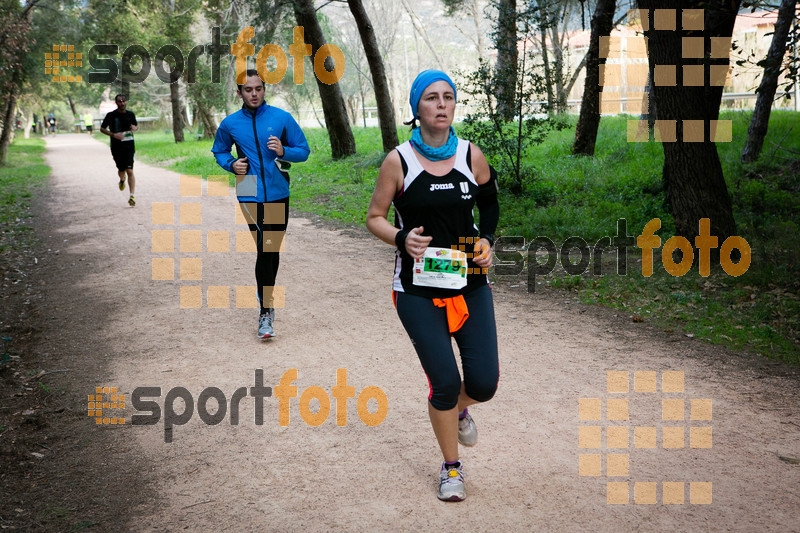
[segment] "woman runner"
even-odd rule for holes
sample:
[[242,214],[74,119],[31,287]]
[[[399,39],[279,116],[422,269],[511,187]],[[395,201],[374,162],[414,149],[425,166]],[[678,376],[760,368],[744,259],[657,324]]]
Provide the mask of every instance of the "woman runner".
[[[491,399],[496,391],[499,373],[496,329],[491,292],[486,273],[492,262],[491,247],[499,216],[496,177],[481,151],[468,141],[457,138],[452,127],[457,93],[455,85],[445,72],[427,69],[418,75],[411,88],[410,101],[413,114],[411,139],[389,154],[382,164],[368,211],[366,225],[371,232],[386,243],[396,245],[393,296],[398,315],[416,350],[430,385],[428,408],[430,420],[444,459],[441,471],[437,498],[447,501],[461,501],[466,497],[463,464],[459,458],[458,444],[473,446],[477,439],[476,425],[467,410],[468,406]],[[464,379],[462,383],[450,338],[455,338],[460,354]],[[480,228],[474,225],[473,208],[476,204],[480,212]],[[391,204],[395,206],[395,225],[388,222],[387,215]]]

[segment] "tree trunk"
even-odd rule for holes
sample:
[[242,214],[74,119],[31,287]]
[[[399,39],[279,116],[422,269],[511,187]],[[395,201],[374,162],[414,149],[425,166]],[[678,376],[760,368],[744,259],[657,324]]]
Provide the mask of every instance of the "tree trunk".
[[372,25],[361,0],[349,0],[348,4],[351,12],[356,22],[369,66],[377,103],[378,118],[381,131],[383,151],[387,153],[394,149],[399,143],[393,105],[381,55]]
[[183,127],[183,121],[181,112],[181,108],[179,92],[179,82],[170,84],[170,96],[172,116],[173,132],[175,143],[184,142]]
[[581,60],[576,67],[566,85],[564,91],[567,96],[567,98],[576,82],[579,75],[581,71],[586,65],[587,57],[588,53],[583,56]]
[[[3,120],[3,126],[2,133],[0,136],[0,165],[4,164],[6,159],[8,147],[11,142],[13,130],[15,125],[14,116],[16,108],[17,97],[17,93],[16,82],[6,103],[6,107],[4,111]],[[14,78],[15,82],[19,79],[19,75],[15,72]]]
[[348,120],[352,125],[356,125],[357,119],[357,95],[348,95],[345,99],[345,107],[347,111],[348,116]]
[[514,119],[516,109],[514,104],[516,95],[518,55],[517,40],[517,19],[516,0],[499,0],[498,5],[498,16],[495,47],[497,51],[497,108],[500,115],[506,122]]
[[23,117],[23,135],[25,139],[29,139],[31,130],[33,123],[33,113],[27,114],[22,106],[18,106],[19,110]]
[[218,125],[217,127],[216,121],[211,111],[205,106],[204,102],[197,100],[196,102],[198,113],[203,124],[203,138],[210,139],[214,139]]
[[481,20],[481,15],[478,0],[472,0],[472,1],[469,7],[470,13],[472,17],[476,32],[477,39],[476,48],[477,46],[478,57],[485,57],[485,47],[483,33],[480,22]]
[[[366,118],[367,115],[365,101],[364,91],[362,83],[359,80],[359,88],[361,108],[362,124],[365,129],[367,127]],[[394,112],[394,108],[392,105],[392,112]],[[360,79],[360,73],[359,76]]]
[[181,104],[181,111],[182,123],[184,128],[189,128],[192,126],[192,122],[189,118],[188,111],[186,105]]
[[551,40],[553,47],[553,54],[554,58],[553,67],[553,73],[555,85],[555,109],[558,114],[565,112],[566,108],[566,96],[564,93],[564,71],[563,50],[561,44],[558,39],[559,33],[557,20],[553,20],[550,28]]
[[652,96],[654,83],[654,70],[653,65],[649,63],[648,66],[648,75],[647,82],[642,99],[643,100],[642,107],[645,112],[640,115],[640,120],[647,120],[648,134],[653,131],[656,118],[657,118],[655,101]]
[[0,135],[0,165],[5,164],[8,147],[11,142],[15,125],[15,115],[18,97],[20,91],[21,79],[21,73],[20,69],[14,69],[10,86],[10,92],[7,94],[8,98],[6,105],[3,116],[2,132]]
[[[339,159],[356,153],[356,149],[354,137],[348,121],[346,109],[338,82],[330,85],[323,82],[315,76],[323,108],[323,112],[331,146],[332,159]],[[304,28],[305,35],[310,41],[312,48],[312,57],[316,54],[318,49],[327,44],[316,16],[313,0],[295,0],[294,9],[297,25]],[[330,57],[325,63],[329,63]]]
[[39,122],[37,126],[37,131],[42,135],[46,136],[49,130],[49,126],[46,121],[48,115],[45,109],[42,108]]
[[599,66],[605,64],[606,59],[599,56],[599,37],[610,35],[613,23],[613,17],[616,6],[616,0],[599,0],[590,23],[590,43],[586,58],[586,74],[585,83],[573,147],[573,154],[594,155],[596,141],[600,118],[599,100],[602,88],[600,84]]
[[747,163],[753,162],[758,159],[768,128],[768,123],[784,56],[786,52],[786,43],[791,23],[794,19],[795,7],[795,0],[783,0],[780,6],[771,44],[765,62],[763,76],[757,92],[758,97],[748,130],[748,136],[741,157],[741,161]]
[[80,133],[80,123],[79,116],[77,112],[73,101],[69,93],[67,96],[68,103],[70,107],[72,113],[74,125],[76,127],[77,133]]
[[[704,30],[655,31],[652,24],[644,34],[648,39],[648,59],[652,65],[676,65],[677,86],[654,85],[652,97],[658,110],[658,120],[675,126],[675,139],[665,139],[662,144],[664,152],[663,178],[668,202],[671,207],[677,234],[686,237],[693,243],[698,231],[699,219],[710,218],[711,234],[718,236],[720,246],[727,237],[734,235],[736,228],[729,196],[716,146],[710,138],[711,121],[718,119],[723,87],[709,85],[710,66],[721,65],[728,68],[729,60],[710,59],[711,37],[730,37],[741,0],[638,0],[641,9],[676,9],[679,28],[682,9],[704,9]],[[706,82],[704,86],[683,86],[683,65],[704,65],[704,75]],[[703,58],[683,58],[682,37],[703,37]],[[683,121],[699,121],[696,133],[691,124]]]
[[543,63],[545,82],[547,97],[547,101],[548,113],[555,109],[555,98],[552,85],[552,79],[553,79],[549,61],[549,53],[547,47],[547,35],[543,20],[540,24],[540,29],[541,47]]

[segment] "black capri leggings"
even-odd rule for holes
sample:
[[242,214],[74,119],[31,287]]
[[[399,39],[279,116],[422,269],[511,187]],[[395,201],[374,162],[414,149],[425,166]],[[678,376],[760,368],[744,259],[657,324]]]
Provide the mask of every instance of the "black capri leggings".
[[[430,299],[398,291],[396,299],[398,315],[416,350],[430,385],[429,401],[436,410],[448,410],[457,406],[461,385],[461,379],[452,347],[445,307],[436,307]],[[452,334],[460,350],[466,395],[482,403],[492,398],[497,388],[499,373],[496,327],[490,286],[486,285],[464,295],[470,316],[459,330]]]
[[[256,242],[257,252],[255,271],[258,299],[262,308],[272,308],[274,304],[273,292],[280,261],[280,254],[279,250],[287,228],[289,213],[289,197],[274,202],[260,203],[242,202],[240,206],[248,223],[250,231],[254,233]],[[269,241],[265,246],[265,240]]]

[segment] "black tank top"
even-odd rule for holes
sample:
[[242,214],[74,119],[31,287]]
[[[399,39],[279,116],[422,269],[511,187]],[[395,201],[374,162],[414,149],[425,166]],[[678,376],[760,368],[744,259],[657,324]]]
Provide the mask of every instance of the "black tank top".
[[[478,185],[472,172],[470,158],[470,143],[459,138],[453,170],[443,176],[436,176],[425,171],[416,156],[409,141],[396,148],[400,156],[404,175],[404,184],[393,200],[395,211],[395,227],[408,231],[419,226],[424,228],[422,235],[432,237],[429,247],[450,249],[454,246],[463,246],[462,250],[469,253],[473,251],[473,244],[464,243],[469,238],[477,238],[478,230],[474,222],[473,210],[478,190]],[[397,249],[396,254],[393,290],[430,298],[447,298],[468,292],[486,284],[488,279],[485,274],[467,273],[467,286],[460,289],[446,289],[413,285],[413,259],[406,251]],[[470,257],[467,266],[474,272],[480,272]]]

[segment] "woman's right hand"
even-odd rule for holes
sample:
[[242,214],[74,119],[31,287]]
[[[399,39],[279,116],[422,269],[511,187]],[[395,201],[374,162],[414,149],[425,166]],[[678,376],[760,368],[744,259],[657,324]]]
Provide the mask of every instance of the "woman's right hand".
[[411,230],[408,234],[405,241],[406,252],[414,259],[421,259],[430,242],[432,241],[432,237],[428,236],[423,236],[424,227],[420,226]]

